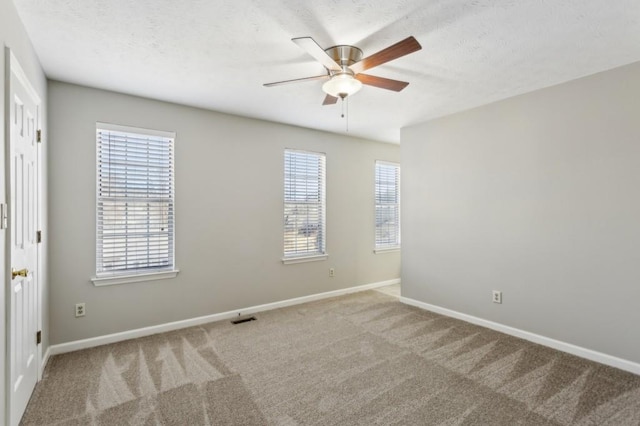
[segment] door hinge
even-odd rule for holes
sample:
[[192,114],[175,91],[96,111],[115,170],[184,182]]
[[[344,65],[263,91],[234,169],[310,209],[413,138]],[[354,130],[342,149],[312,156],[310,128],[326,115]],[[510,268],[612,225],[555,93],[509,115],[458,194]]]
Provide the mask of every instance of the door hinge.
[[37,243],[41,243],[42,241],[42,231],[38,230],[36,234],[36,241]]
[[40,129],[37,130],[37,136],[36,134],[37,140],[38,143],[42,142],[42,130]]
[[42,338],[42,332],[43,331],[39,330],[36,335],[36,342],[37,344],[41,344]]
[[7,209],[7,204],[3,203],[0,203],[0,229],[7,229],[8,224],[7,221],[8,219],[7,214],[8,216]]

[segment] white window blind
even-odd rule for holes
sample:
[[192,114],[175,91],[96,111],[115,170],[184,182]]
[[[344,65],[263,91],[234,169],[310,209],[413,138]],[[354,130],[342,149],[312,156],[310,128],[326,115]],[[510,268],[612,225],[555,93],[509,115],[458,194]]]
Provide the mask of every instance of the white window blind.
[[174,164],[173,147],[175,134],[171,133],[122,127],[97,123],[97,276],[144,274],[174,269]]
[[299,151],[286,149],[284,159],[284,257],[287,258],[320,255],[325,254],[325,155],[321,153]]
[[395,248],[399,247],[400,243],[400,167],[396,164],[376,161],[375,168],[375,219],[376,223],[375,234],[375,243],[376,249]]

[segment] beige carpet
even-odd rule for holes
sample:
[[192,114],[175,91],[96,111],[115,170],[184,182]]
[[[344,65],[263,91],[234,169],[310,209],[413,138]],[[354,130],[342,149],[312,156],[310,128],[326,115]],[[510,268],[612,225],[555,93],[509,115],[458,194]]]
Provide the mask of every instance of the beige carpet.
[[640,425],[640,377],[453,319],[398,303],[397,298],[375,291],[370,291],[257,314],[258,320],[235,326],[225,321],[52,357],[29,405],[22,423],[28,425],[352,425]]

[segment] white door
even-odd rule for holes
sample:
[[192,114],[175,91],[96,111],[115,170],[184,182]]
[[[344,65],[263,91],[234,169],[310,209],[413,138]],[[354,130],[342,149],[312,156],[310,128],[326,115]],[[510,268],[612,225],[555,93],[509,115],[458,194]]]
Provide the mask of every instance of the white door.
[[10,264],[12,269],[9,286],[8,305],[9,333],[9,384],[8,393],[11,426],[18,424],[38,379],[39,356],[36,335],[38,330],[39,300],[37,261],[38,252],[36,238],[38,214],[38,163],[37,132],[39,128],[39,113],[40,99],[29,83],[14,56],[9,52],[6,59],[10,61],[10,86],[8,91],[10,128],[8,167],[10,187]]

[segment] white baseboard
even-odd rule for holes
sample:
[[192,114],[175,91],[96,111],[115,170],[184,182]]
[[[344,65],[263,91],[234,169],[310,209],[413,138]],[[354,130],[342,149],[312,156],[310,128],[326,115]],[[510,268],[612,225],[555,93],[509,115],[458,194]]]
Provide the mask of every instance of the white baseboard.
[[46,359],[50,355],[55,355],[122,341],[180,329],[233,318],[239,315],[246,315],[300,304],[377,288],[400,283],[400,278],[373,283],[301,297],[240,309],[178,321],[96,337],[59,344],[51,345],[47,350]]
[[617,368],[636,374],[640,375],[640,364],[613,356],[533,333],[498,323],[430,304],[405,297],[400,297],[400,302],[423,309],[485,327],[555,349],[575,355],[586,359]]

